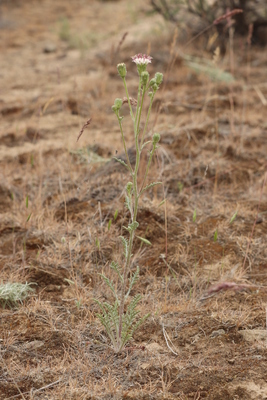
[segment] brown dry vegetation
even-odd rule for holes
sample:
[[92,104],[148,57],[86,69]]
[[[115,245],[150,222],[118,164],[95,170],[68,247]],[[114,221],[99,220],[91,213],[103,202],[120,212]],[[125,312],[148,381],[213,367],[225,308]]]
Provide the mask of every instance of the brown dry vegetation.
[[[213,82],[205,75],[198,75],[182,63],[181,52],[212,60],[212,54],[206,51],[207,36],[185,47],[185,29],[179,27],[177,43],[172,47],[174,29],[159,16],[146,14],[149,2],[124,0],[118,2],[47,0],[2,2],[0,18],[0,119],[0,267],[2,282],[35,282],[36,293],[16,309],[1,309],[0,313],[0,399],[9,399],[262,399],[267,398],[266,362],[267,358],[266,316],[267,212],[266,168],[267,164],[267,121],[266,49],[246,46],[246,38],[236,37],[234,41],[235,83]],[[141,278],[133,293],[142,293],[141,313],[151,312],[151,316],[136,334],[130,348],[117,355],[110,348],[104,329],[96,318],[97,306],[93,299],[111,299],[98,274],[102,272],[110,276],[109,262],[113,259],[120,259],[121,247],[118,237],[127,218],[122,192],[129,176],[110,158],[123,152],[119,129],[111,109],[114,99],[124,96],[122,83],[117,74],[116,63],[127,63],[130,96],[136,96],[137,74],[129,56],[148,51],[154,57],[148,72],[164,72],[165,85],[157,94],[158,115],[155,106],[150,129],[161,133],[161,145],[151,171],[151,178],[163,181],[163,187],[156,187],[143,197],[138,218],[140,225],[139,234],[152,242],[151,248],[136,245],[134,263],[140,265]],[[220,282],[236,282],[240,290],[209,291],[210,287]],[[229,45],[225,55],[217,61],[219,68],[229,71]],[[128,143],[132,146],[130,118],[124,118],[124,124]],[[83,124],[91,116],[93,121],[76,144],[76,139]],[[117,209],[118,217],[108,232],[108,223]],[[125,31],[127,35],[119,50],[118,45]],[[229,220],[237,210],[237,217],[231,225]],[[166,193],[166,204],[159,206]],[[192,220],[195,208],[197,213],[196,222]],[[218,238],[213,240],[217,228]]]

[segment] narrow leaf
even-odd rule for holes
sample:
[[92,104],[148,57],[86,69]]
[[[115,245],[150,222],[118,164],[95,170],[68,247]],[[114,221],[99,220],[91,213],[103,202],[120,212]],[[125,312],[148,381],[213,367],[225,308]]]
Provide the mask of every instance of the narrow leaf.
[[143,242],[148,245],[151,245],[151,242],[148,240],[139,236],[135,236],[138,238]]
[[121,273],[121,269],[118,264],[119,263],[117,263],[114,261],[112,261],[110,266],[112,270],[113,269],[116,272],[120,280],[123,281],[123,277]]
[[27,218],[26,222],[28,222],[30,220],[32,213],[30,213]]
[[214,238],[213,239],[215,243],[217,240],[218,234],[218,230],[217,228],[214,234]]
[[149,184],[141,191],[140,195],[141,194],[146,190],[157,185],[163,184],[161,183],[163,182],[153,182]]
[[177,186],[180,193],[182,191],[184,186],[182,182],[179,181],[177,184]]
[[128,195],[125,195],[125,204],[126,208],[130,211],[131,214],[131,206],[130,199]]
[[141,150],[142,151],[144,147],[148,144],[152,142],[151,140],[146,142],[142,145]]
[[75,282],[69,279],[65,278],[64,277],[64,281],[65,281],[71,285],[74,285],[75,283]]
[[124,255],[127,260],[128,254],[128,243],[127,239],[126,239],[122,236],[119,237],[121,238],[124,249]]
[[139,266],[137,266],[137,268],[135,272],[130,279],[129,288],[125,296],[125,299],[127,299],[131,291],[134,284],[138,281],[139,277]]
[[195,207],[193,215],[193,222],[195,222],[197,217],[197,211]]
[[99,274],[105,282],[112,292],[116,300],[118,300],[117,294],[114,286],[112,281],[104,275],[103,274]]
[[230,220],[230,224],[236,219],[238,211],[236,211],[233,216],[232,216]]
[[163,202],[162,200],[158,206],[159,207],[165,203],[166,201],[166,199],[163,200]]
[[115,157],[113,157],[114,159],[122,165],[125,166],[130,172],[130,169],[126,163],[122,160]]

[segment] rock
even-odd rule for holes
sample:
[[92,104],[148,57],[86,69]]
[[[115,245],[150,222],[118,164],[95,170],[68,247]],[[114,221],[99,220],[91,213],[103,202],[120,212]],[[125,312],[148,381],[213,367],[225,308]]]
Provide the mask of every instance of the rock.
[[146,350],[147,350],[153,353],[158,352],[164,352],[164,351],[163,347],[158,344],[159,343],[153,342],[151,343],[146,346]]
[[23,349],[29,351],[35,350],[39,348],[44,346],[44,342],[39,340],[33,340],[35,341],[28,342],[24,344],[23,345]]
[[225,333],[224,329],[220,329],[216,331],[213,331],[210,336],[212,338],[219,336],[225,335],[226,331]]
[[57,51],[57,48],[55,44],[51,42],[49,42],[45,44],[43,50],[44,53],[52,53]]
[[251,330],[244,330],[239,332],[242,336],[245,341],[252,343],[256,342],[264,344],[267,346],[267,330],[261,329],[253,329]]

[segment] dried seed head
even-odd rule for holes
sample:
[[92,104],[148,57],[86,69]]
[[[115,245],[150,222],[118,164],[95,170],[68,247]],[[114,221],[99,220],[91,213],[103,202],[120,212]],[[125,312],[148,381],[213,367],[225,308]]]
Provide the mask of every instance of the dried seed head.
[[241,9],[235,9],[231,11],[230,11],[219,17],[213,21],[213,25],[215,25],[219,24],[222,20],[229,19],[233,16],[240,13],[243,13],[243,10]]
[[[137,104],[137,100],[131,97],[129,97],[130,103],[132,106],[136,106]],[[128,99],[127,97],[123,97],[123,103],[121,104],[125,104],[128,103]]]

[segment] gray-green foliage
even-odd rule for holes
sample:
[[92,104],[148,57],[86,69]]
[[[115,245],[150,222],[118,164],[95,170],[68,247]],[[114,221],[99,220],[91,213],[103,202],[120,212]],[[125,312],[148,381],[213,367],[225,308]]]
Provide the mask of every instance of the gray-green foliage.
[[[125,190],[125,206],[130,214],[128,225],[123,227],[126,232],[126,236],[120,236],[122,242],[124,263],[123,267],[113,261],[110,266],[115,273],[116,278],[116,282],[103,274],[100,275],[113,294],[114,299],[113,303],[96,300],[101,312],[97,314],[100,321],[105,328],[110,339],[115,352],[120,352],[132,338],[134,333],[149,315],[149,313],[139,318],[139,311],[137,307],[142,295],[138,294],[131,299],[129,297],[133,287],[139,279],[139,267],[133,272],[131,268],[132,262],[132,252],[135,235],[139,225],[137,218],[138,207],[140,196],[147,190],[161,183],[159,182],[154,182],[146,184],[148,173],[154,153],[158,147],[160,136],[157,132],[153,135],[152,140],[144,141],[146,134],[153,101],[156,93],[162,82],[164,76],[160,73],[156,73],[154,78],[149,81],[149,75],[146,70],[148,65],[151,61],[152,57],[145,55],[139,54],[132,59],[136,64],[139,77],[139,84],[137,98],[137,106],[135,114],[133,111],[126,83],[126,79],[127,71],[124,63],[118,64],[117,68],[124,85],[130,114],[133,124],[136,155],[135,163],[132,167],[128,154],[122,123],[123,118],[120,114],[120,110],[123,104],[122,99],[115,99],[112,109],[116,116],[119,124],[126,161],[113,157],[128,170],[132,180],[127,183]],[[140,157],[142,152],[149,145],[151,146],[148,156],[147,164],[143,177],[139,176]],[[142,111],[146,93],[150,101],[147,114],[145,118],[144,128],[142,131],[140,126]],[[145,244],[149,245],[151,244],[147,239],[137,236]],[[142,182],[140,186],[137,183]]]
[[8,307],[15,307],[29,296],[34,290],[30,285],[32,284],[30,283],[23,284],[19,283],[4,283],[6,284],[1,283],[0,286],[0,302],[3,308]]
[[[105,275],[101,274],[102,277],[114,295],[115,300],[113,304],[106,302],[101,303],[100,301],[96,300],[101,310],[102,314],[98,313],[97,316],[105,328],[110,339],[114,350],[118,352],[131,340],[135,331],[144,321],[150,314],[147,314],[141,318],[137,319],[139,312],[137,309],[138,304],[141,299],[141,295],[138,294],[132,298],[127,307],[126,311],[122,316],[122,329],[120,333],[120,318],[119,311],[121,302],[113,281],[106,277]],[[135,272],[128,280],[128,289],[125,295],[125,301],[128,298],[133,286],[139,279],[139,268],[138,266]],[[124,284],[124,277],[117,263],[111,262],[111,268],[117,273],[120,283]]]

